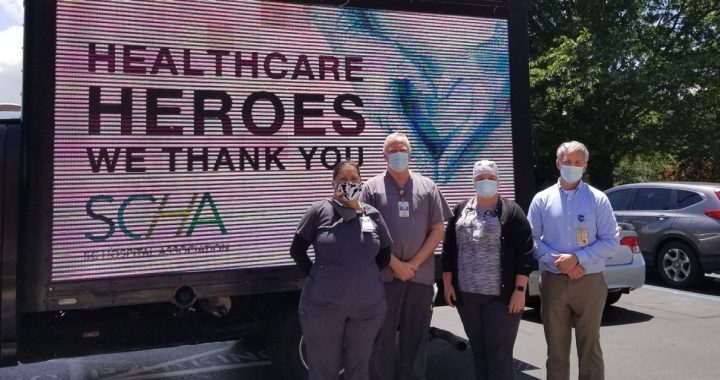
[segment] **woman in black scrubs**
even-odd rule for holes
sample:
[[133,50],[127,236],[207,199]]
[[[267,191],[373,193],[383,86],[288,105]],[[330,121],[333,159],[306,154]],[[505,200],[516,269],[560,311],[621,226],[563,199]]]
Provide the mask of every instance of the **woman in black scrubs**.
[[[379,212],[371,206],[359,202],[362,184],[359,168],[354,162],[346,161],[336,166],[333,173],[334,197],[312,204],[300,221],[291,248],[291,255],[297,264],[307,275],[299,306],[300,321],[306,345],[310,380],[337,379],[341,368],[345,369],[344,380],[369,379],[369,360],[375,338],[383,322],[386,310],[384,289],[378,271],[389,263],[391,242],[390,234]],[[315,263],[311,261],[307,254],[310,244],[315,250]]]

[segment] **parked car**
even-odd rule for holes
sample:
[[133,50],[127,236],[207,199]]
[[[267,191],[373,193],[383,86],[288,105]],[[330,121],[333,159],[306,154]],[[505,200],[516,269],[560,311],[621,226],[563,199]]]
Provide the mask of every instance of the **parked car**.
[[[640,252],[640,247],[638,242],[638,238],[633,226],[629,224],[617,223],[620,230],[620,246],[614,255],[610,258],[606,260],[606,267],[603,274],[608,285],[608,295],[606,301],[606,305],[610,305],[615,303],[620,299],[621,295],[641,287],[645,281],[645,262]],[[540,294],[539,289],[540,271],[536,270],[531,273],[529,277],[527,300],[526,304],[530,307],[538,308],[540,304]]]
[[631,223],[635,228],[638,235],[642,253],[649,268],[656,268],[662,280],[669,285],[677,287],[687,287],[695,284],[703,278],[705,273],[720,272],[720,183],[696,183],[660,182],[630,184],[614,187],[606,192],[619,222]]

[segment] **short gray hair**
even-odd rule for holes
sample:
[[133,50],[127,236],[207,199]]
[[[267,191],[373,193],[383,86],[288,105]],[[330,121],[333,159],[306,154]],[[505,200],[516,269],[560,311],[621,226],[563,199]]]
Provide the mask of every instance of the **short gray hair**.
[[398,140],[404,142],[408,149],[408,153],[412,151],[411,146],[409,140],[405,134],[401,132],[394,132],[386,137],[383,147],[383,151],[387,151],[389,145],[393,142]]
[[565,142],[560,145],[557,150],[556,153],[557,160],[562,162],[565,155],[570,152],[574,152],[579,151],[583,153],[585,163],[589,162],[589,151],[583,143],[576,141],[568,141],[570,142]]

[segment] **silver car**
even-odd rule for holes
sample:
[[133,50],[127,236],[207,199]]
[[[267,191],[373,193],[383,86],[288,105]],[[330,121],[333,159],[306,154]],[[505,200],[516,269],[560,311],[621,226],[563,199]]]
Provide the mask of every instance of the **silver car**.
[[[606,266],[603,275],[608,285],[608,293],[606,301],[607,306],[613,304],[619,300],[622,294],[626,294],[642,286],[645,281],[645,262],[641,254],[637,236],[632,225],[622,223],[618,223],[619,231],[620,245],[616,252],[610,258],[606,260]],[[527,300],[527,305],[531,307],[537,308],[540,302],[539,291],[540,271],[533,271],[529,277]]]
[[705,273],[720,272],[720,183],[699,183],[659,182],[631,184],[614,187],[606,192],[615,212],[618,222],[632,223],[636,229],[642,253],[649,268],[656,268],[664,282],[672,286],[681,287],[692,286],[702,279]]

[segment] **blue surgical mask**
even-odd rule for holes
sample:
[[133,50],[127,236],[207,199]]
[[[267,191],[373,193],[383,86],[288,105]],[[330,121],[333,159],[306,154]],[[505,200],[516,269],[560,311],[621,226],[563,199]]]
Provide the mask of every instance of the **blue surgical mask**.
[[489,198],[495,196],[497,193],[497,181],[489,179],[480,180],[475,182],[475,188],[478,195],[483,198]]
[[408,168],[409,164],[409,154],[405,152],[397,152],[388,155],[388,165],[390,169],[396,172],[403,172]]
[[583,173],[583,169],[582,167],[566,165],[561,165],[560,173],[563,180],[570,184],[573,184],[581,180]]

